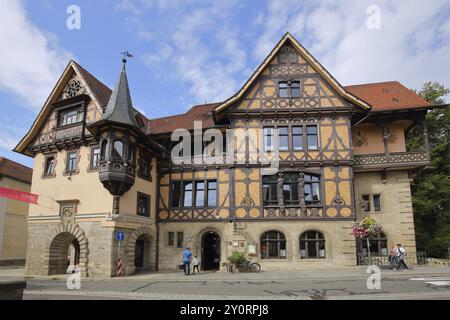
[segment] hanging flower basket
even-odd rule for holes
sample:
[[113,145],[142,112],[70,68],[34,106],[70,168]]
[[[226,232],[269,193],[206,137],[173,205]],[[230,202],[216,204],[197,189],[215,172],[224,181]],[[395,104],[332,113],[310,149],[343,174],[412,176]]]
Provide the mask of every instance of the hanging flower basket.
[[381,223],[372,217],[367,217],[362,220],[363,221],[356,222],[352,224],[352,233],[354,237],[358,237],[363,238],[371,236],[376,236],[382,233],[382,227]]

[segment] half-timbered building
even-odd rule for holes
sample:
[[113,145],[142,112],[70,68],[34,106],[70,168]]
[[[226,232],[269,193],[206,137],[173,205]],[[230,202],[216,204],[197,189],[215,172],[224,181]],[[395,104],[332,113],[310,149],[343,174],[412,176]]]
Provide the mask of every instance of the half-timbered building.
[[[388,246],[401,242],[412,258],[416,251],[410,184],[412,174],[430,162],[425,115],[432,106],[398,82],[390,82],[343,86],[288,32],[278,43],[242,87],[226,101],[194,106],[186,113],[158,119],[148,119],[133,107],[124,63],[117,85],[112,91],[73,60],[69,63],[32,126],[14,150],[35,158],[32,192],[40,196],[39,205],[31,205],[28,218],[29,234],[26,273],[31,274],[63,274],[70,265],[78,265],[85,276],[116,276],[118,256],[123,260],[124,273],[131,274],[140,269],[173,270],[177,267],[182,249],[188,245],[200,259],[203,269],[223,269],[229,255],[235,250],[244,252],[266,270],[321,268],[356,266],[368,251],[367,244],[357,242],[351,233],[351,223],[366,216],[373,216],[383,223],[383,235],[370,240],[370,251],[376,255],[387,255]],[[181,161],[174,161],[173,151],[179,140],[173,139],[173,133],[182,128],[192,136],[192,152],[180,155]],[[208,150],[207,143],[217,140],[218,132],[224,140],[225,155],[213,152],[213,158],[229,158],[231,152],[233,161],[196,161]],[[407,140],[411,132],[424,136],[422,146],[412,150]],[[124,241],[116,241],[117,231],[124,231]],[[196,148],[196,132],[200,133],[200,149]]]

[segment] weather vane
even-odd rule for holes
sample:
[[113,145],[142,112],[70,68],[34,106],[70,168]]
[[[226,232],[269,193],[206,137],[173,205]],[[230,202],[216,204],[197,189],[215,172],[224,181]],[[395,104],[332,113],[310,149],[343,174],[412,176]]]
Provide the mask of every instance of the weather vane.
[[121,53],[123,56],[122,62],[125,64],[127,62],[127,58],[133,58],[133,55],[128,52],[129,51],[125,51]]

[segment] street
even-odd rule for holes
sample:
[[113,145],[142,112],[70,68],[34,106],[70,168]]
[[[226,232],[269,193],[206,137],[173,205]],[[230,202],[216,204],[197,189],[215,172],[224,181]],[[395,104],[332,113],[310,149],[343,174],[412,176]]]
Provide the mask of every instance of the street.
[[[178,273],[153,273],[143,274],[122,278],[102,279],[84,278],[80,279],[80,289],[67,290],[67,279],[69,275],[33,278],[26,278],[27,287],[24,293],[24,300],[45,299],[43,300],[64,299],[73,300],[80,299],[142,299],[173,300],[177,299],[196,300],[214,299],[223,300],[232,299],[236,300],[243,299],[255,300],[262,299],[328,300],[339,299],[441,299],[450,299],[450,268],[437,268],[417,267],[410,271],[380,270],[380,289],[368,289],[367,280],[370,274],[362,267],[347,270],[324,270],[304,271],[262,272],[257,274],[245,273],[207,272],[188,276]],[[0,277],[4,278],[8,273],[4,270],[0,270]],[[9,274],[21,275],[22,270],[18,269]]]

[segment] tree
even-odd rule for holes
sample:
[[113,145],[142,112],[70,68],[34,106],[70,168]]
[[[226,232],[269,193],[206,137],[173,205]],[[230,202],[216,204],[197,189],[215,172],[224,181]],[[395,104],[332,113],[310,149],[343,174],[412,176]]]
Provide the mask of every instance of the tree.
[[[426,252],[428,256],[443,258],[447,256],[450,245],[450,108],[440,108],[429,111],[426,116],[426,121],[428,129],[428,134],[431,152],[431,162],[429,166],[423,170],[416,176],[412,189],[414,213],[416,231],[417,249]],[[450,93],[450,90],[437,82],[426,82],[420,91],[416,91],[422,98],[435,105],[441,105],[446,103],[444,97]],[[413,138],[408,145],[409,149],[416,148],[419,143],[418,140]]]

